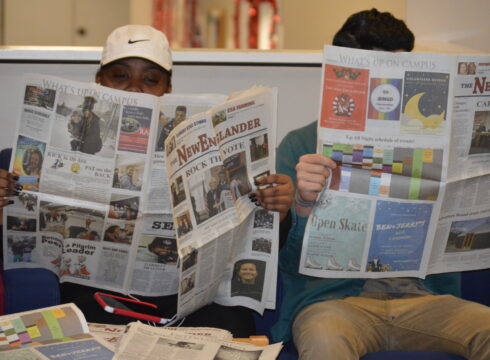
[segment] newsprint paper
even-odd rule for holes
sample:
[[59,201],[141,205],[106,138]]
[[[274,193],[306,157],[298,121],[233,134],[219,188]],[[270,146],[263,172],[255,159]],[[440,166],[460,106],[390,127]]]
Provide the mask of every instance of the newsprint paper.
[[[226,95],[167,95],[160,97],[111,89],[92,83],[81,83],[53,77],[32,74],[25,77],[25,85],[18,104],[19,123],[11,160],[11,170],[18,174],[24,190],[4,212],[4,268],[41,267],[53,271],[61,280],[134,295],[161,296],[179,293],[179,314],[188,313],[214,300],[227,305],[244,305],[261,312],[266,308],[274,308],[277,259],[278,215],[249,204],[247,195],[255,188],[254,179],[274,171],[274,152],[275,136],[277,96],[275,89],[254,88],[227,100]],[[222,129],[223,135],[206,133],[209,150],[200,147],[198,130],[207,126],[202,122],[194,126],[184,119],[194,115],[209,122],[224,121],[215,129]],[[172,156],[179,154],[182,167],[171,165],[173,177],[168,182],[165,146]],[[254,270],[254,285],[242,286],[239,273],[242,267]]]
[[324,52],[320,117],[318,124],[318,152],[333,159],[338,167],[333,171],[328,188],[321,194],[308,222],[302,249],[300,272],[312,276],[338,278],[370,278],[411,276],[423,278],[428,274],[488,268],[490,264],[490,81],[490,56],[457,56],[411,53],[396,53],[358,50],[326,46]]
[[281,343],[260,347],[245,343],[233,342],[232,334],[226,330],[214,328],[202,328],[154,327],[137,322],[133,322],[128,325],[87,324],[82,312],[72,303],[20,313],[0,316],[0,359],[17,360],[38,360],[59,359],[80,360],[95,359],[100,360],[123,359],[146,360],[158,359],[181,360],[193,359],[200,360],[235,359],[272,360],[276,358],[282,347]]

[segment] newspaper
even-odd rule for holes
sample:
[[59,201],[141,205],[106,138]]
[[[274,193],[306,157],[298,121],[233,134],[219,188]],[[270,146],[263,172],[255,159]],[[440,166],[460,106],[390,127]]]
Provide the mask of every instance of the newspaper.
[[235,342],[209,336],[201,336],[193,335],[179,330],[170,330],[167,328],[156,328],[138,322],[130,324],[128,332],[122,337],[120,345],[116,354],[113,360],[144,360],[161,359],[164,353],[165,359],[174,360],[185,360],[189,359],[204,360],[271,360],[276,359],[282,347],[281,343],[261,347],[248,344]]
[[91,335],[87,324],[80,310],[73,304],[66,304],[14,314],[0,316],[0,359],[20,360],[31,359],[41,360],[56,359],[62,359],[78,360],[90,358],[104,360],[112,360],[114,353],[112,347],[106,342]]
[[[190,261],[198,260],[200,276],[192,281],[207,289],[205,297],[200,298],[200,305],[212,301],[223,276],[228,277],[223,271],[231,259],[214,254],[215,243],[192,243],[193,248],[178,246],[172,217],[171,196],[177,196],[174,202],[183,195],[184,185],[179,179],[167,182],[164,143],[171,131],[187,118],[224,102],[228,96],[211,94],[195,95],[167,95],[161,97],[106,88],[94,83],[82,83],[49,76],[32,74],[25,77],[23,91],[18,107],[19,122],[13,148],[11,170],[17,174],[24,190],[4,212],[4,268],[41,267],[53,271],[63,282],[67,281],[128,294],[151,296],[163,296],[182,292],[182,284],[189,281],[189,277],[178,280],[181,274],[189,274]],[[222,234],[220,244],[238,253],[233,243],[235,236],[262,236],[274,243],[274,249],[265,254],[263,250],[241,249],[243,256],[251,260],[267,258],[268,275],[277,262],[277,216],[267,212],[262,216],[272,221],[250,232],[246,227]],[[250,164],[249,174],[258,175],[256,169],[273,170],[274,152],[269,149],[269,154]],[[264,287],[269,293],[260,301],[220,294],[220,302],[230,304],[267,303],[272,294],[271,288]],[[269,130],[275,130],[275,117],[267,118]],[[206,270],[215,268],[212,274]]]
[[[111,346],[111,350],[115,352],[120,343],[120,340],[128,329],[128,325],[114,325],[110,324],[88,323],[89,330],[91,335],[96,338],[101,339]],[[213,328],[187,327],[166,327],[166,329],[178,331],[183,333],[205,337],[212,337],[218,340],[229,341],[233,340],[232,334],[228,331],[223,329]]]
[[338,278],[370,278],[412,276],[424,278],[427,274],[486,268],[490,267],[490,203],[487,198],[490,191],[490,97],[490,56],[458,56],[412,53],[396,53],[358,50],[326,46],[324,52],[320,117],[318,125],[318,152],[332,158],[337,164],[330,177],[328,188],[321,193],[309,219],[304,238],[299,272],[312,276]]
[[268,144],[275,144],[275,128],[277,89],[262,87],[253,87],[247,91],[230,97],[227,101],[190,118],[175,128],[165,142],[167,171],[179,250],[182,261],[178,311],[178,317],[184,316],[213,300],[223,305],[243,305],[262,313],[265,308],[274,308],[277,261],[278,214],[256,207],[248,197],[257,179],[275,171],[275,148]]

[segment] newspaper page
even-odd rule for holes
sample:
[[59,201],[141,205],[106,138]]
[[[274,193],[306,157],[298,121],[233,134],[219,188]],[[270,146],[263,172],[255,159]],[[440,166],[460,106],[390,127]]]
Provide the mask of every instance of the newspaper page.
[[[158,144],[176,121],[182,121],[182,112],[189,114],[200,112],[222,101],[224,95],[167,95],[160,97],[111,89],[92,83],[83,83],[42,75],[29,75],[24,79],[25,84],[18,111],[19,117],[18,134],[14,141],[11,170],[20,176],[19,181],[25,189],[4,212],[4,265],[6,269],[25,267],[41,267],[49,269],[59,276],[61,282],[68,281],[114,291],[152,296],[161,296],[178,293],[178,255],[173,221],[167,207],[156,208],[150,200],[169,201],[166,189],[159,189],[158,177],[165,178],[165,168],[163,156]],[[157,252],[158,245],[166,248],[165,253]]]
[[456,58],[453,115],[448,181],[439,219],[429,266],[429,273],[435,273],[453,271],[473,270],[490,267],[490,204],[488,200],[490,191],[490,84],[487,79],[490,79],[490,56],[467,56],[461,55]]
[[179,250],[182,260],[180,280],[178,317],[182,317],[212,301],[225,305],[243,305],[262,313],[265,308],[274,308],[277,264],[278,214],[257,207],[249,201],[248,195],[255,188],[254,184],[258,178],[273,173],[275,156],[274,150],[275,132],[277,97],[276,88],[254,87],[203,113],[195,115],[175,128],[165,142],[170,192]]
[[[96,338],[101,339],[111,346],[111,350],[115,353],[121,339],[127,330],[128,326],[126,325],[98,324],[100,323],[88,323],[90,334]],[[186,334],[207,337],[212,337],[213,339],[225,341],[233,341],[233,336],[229,331],[222,329],[215,328],[191,327],[166,327],[166,329],[178,331]]]
[[[484,123],[482,114],[488,106],[488,86],[485,95],[484,75],[488,68],[488,57],[471,58],[464,61],[477,63],[481,78],[475,75],[457,75],[458,58],[454,56],[414,53],[397,53],[369,51],[325,46],[320,116],[318,128],[318,152],[332,158],[337,164],[308,221],[301,257],[300,272],[312,276],[339,278],[368,278],[414,276],[424,278],[428,273],[466,269],[461,261],[470,256],[473,269],[489,267],[489,242],[475,241],[474,245],[462,245],[462,239],[456,240],[457,235],[475,237],[475,224],[482,225],[478,231],[484,233],[488,202],[478,207],[478,194],[466,195],[468,183],[479,184],[485,195],[490,161],[482,129],[477,136],[477,125]],[[477,137],[484,142],[471,146]]]
[[186,360],[190,359],[203,360],[271,360],[276,359],[282,347],[280,343],[261,347],[248,344],[229,341],[208,336],[208,337],[193,335],[179,330],[172,330],[165,328],[157,328],[139,323],[132,323],[129,327],[129,331],[123,336],[122,340],[114,359],[117,360],[145,360],[162,359],[163,355],[165,359],[174,360]]
[[1,335],[0,346],[0,358],[13,360],[17,359],[22,360],[28,359],[43,360],[63,358],[73,360],[93,358],[91,359],[109,360],[113,358],[114,353],[110,346],[103,340],[98,339],[89,334],[89,329],[82,313],[74,304],[66,304],[20,313],[0,316],[0,331]]

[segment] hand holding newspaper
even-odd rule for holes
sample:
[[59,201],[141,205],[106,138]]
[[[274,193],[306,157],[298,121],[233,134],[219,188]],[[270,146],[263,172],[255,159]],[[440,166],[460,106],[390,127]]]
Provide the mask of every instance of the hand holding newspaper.
[[[490,57],[378,52],[326,46],[324,51],[320,119],[318,123],[318,152],[334,160],[337,165],[332,174],[329,188],[324,190],[310,216],[304,238],[300,267],[301,273],[313,276],[339,278],[370,278],[412,276],[424,278],[427,274],[485,268],[490,267],[490,206],[488,200],[490,165],[490,136],[487,130],[490,123],[490,89],[486,80],[490,74]],[[458,74],[458,63],[474,64],[477,70],[471,74]]]

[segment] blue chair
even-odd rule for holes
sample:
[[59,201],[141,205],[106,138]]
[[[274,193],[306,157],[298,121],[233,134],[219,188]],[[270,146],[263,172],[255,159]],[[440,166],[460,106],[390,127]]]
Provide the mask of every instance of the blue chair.
[[[55,274],[48,270],[40,268],[23,268],[21,269],[12,269],[3,271],[3,277],[5,289],[5,304],[4,310],[6,314],[15,313],[40,308],[58,305],[60,302],[60,295],[58,278]],[[8,170],[11,157],[12,149],[5,149],[0,152],[0,168]]]

